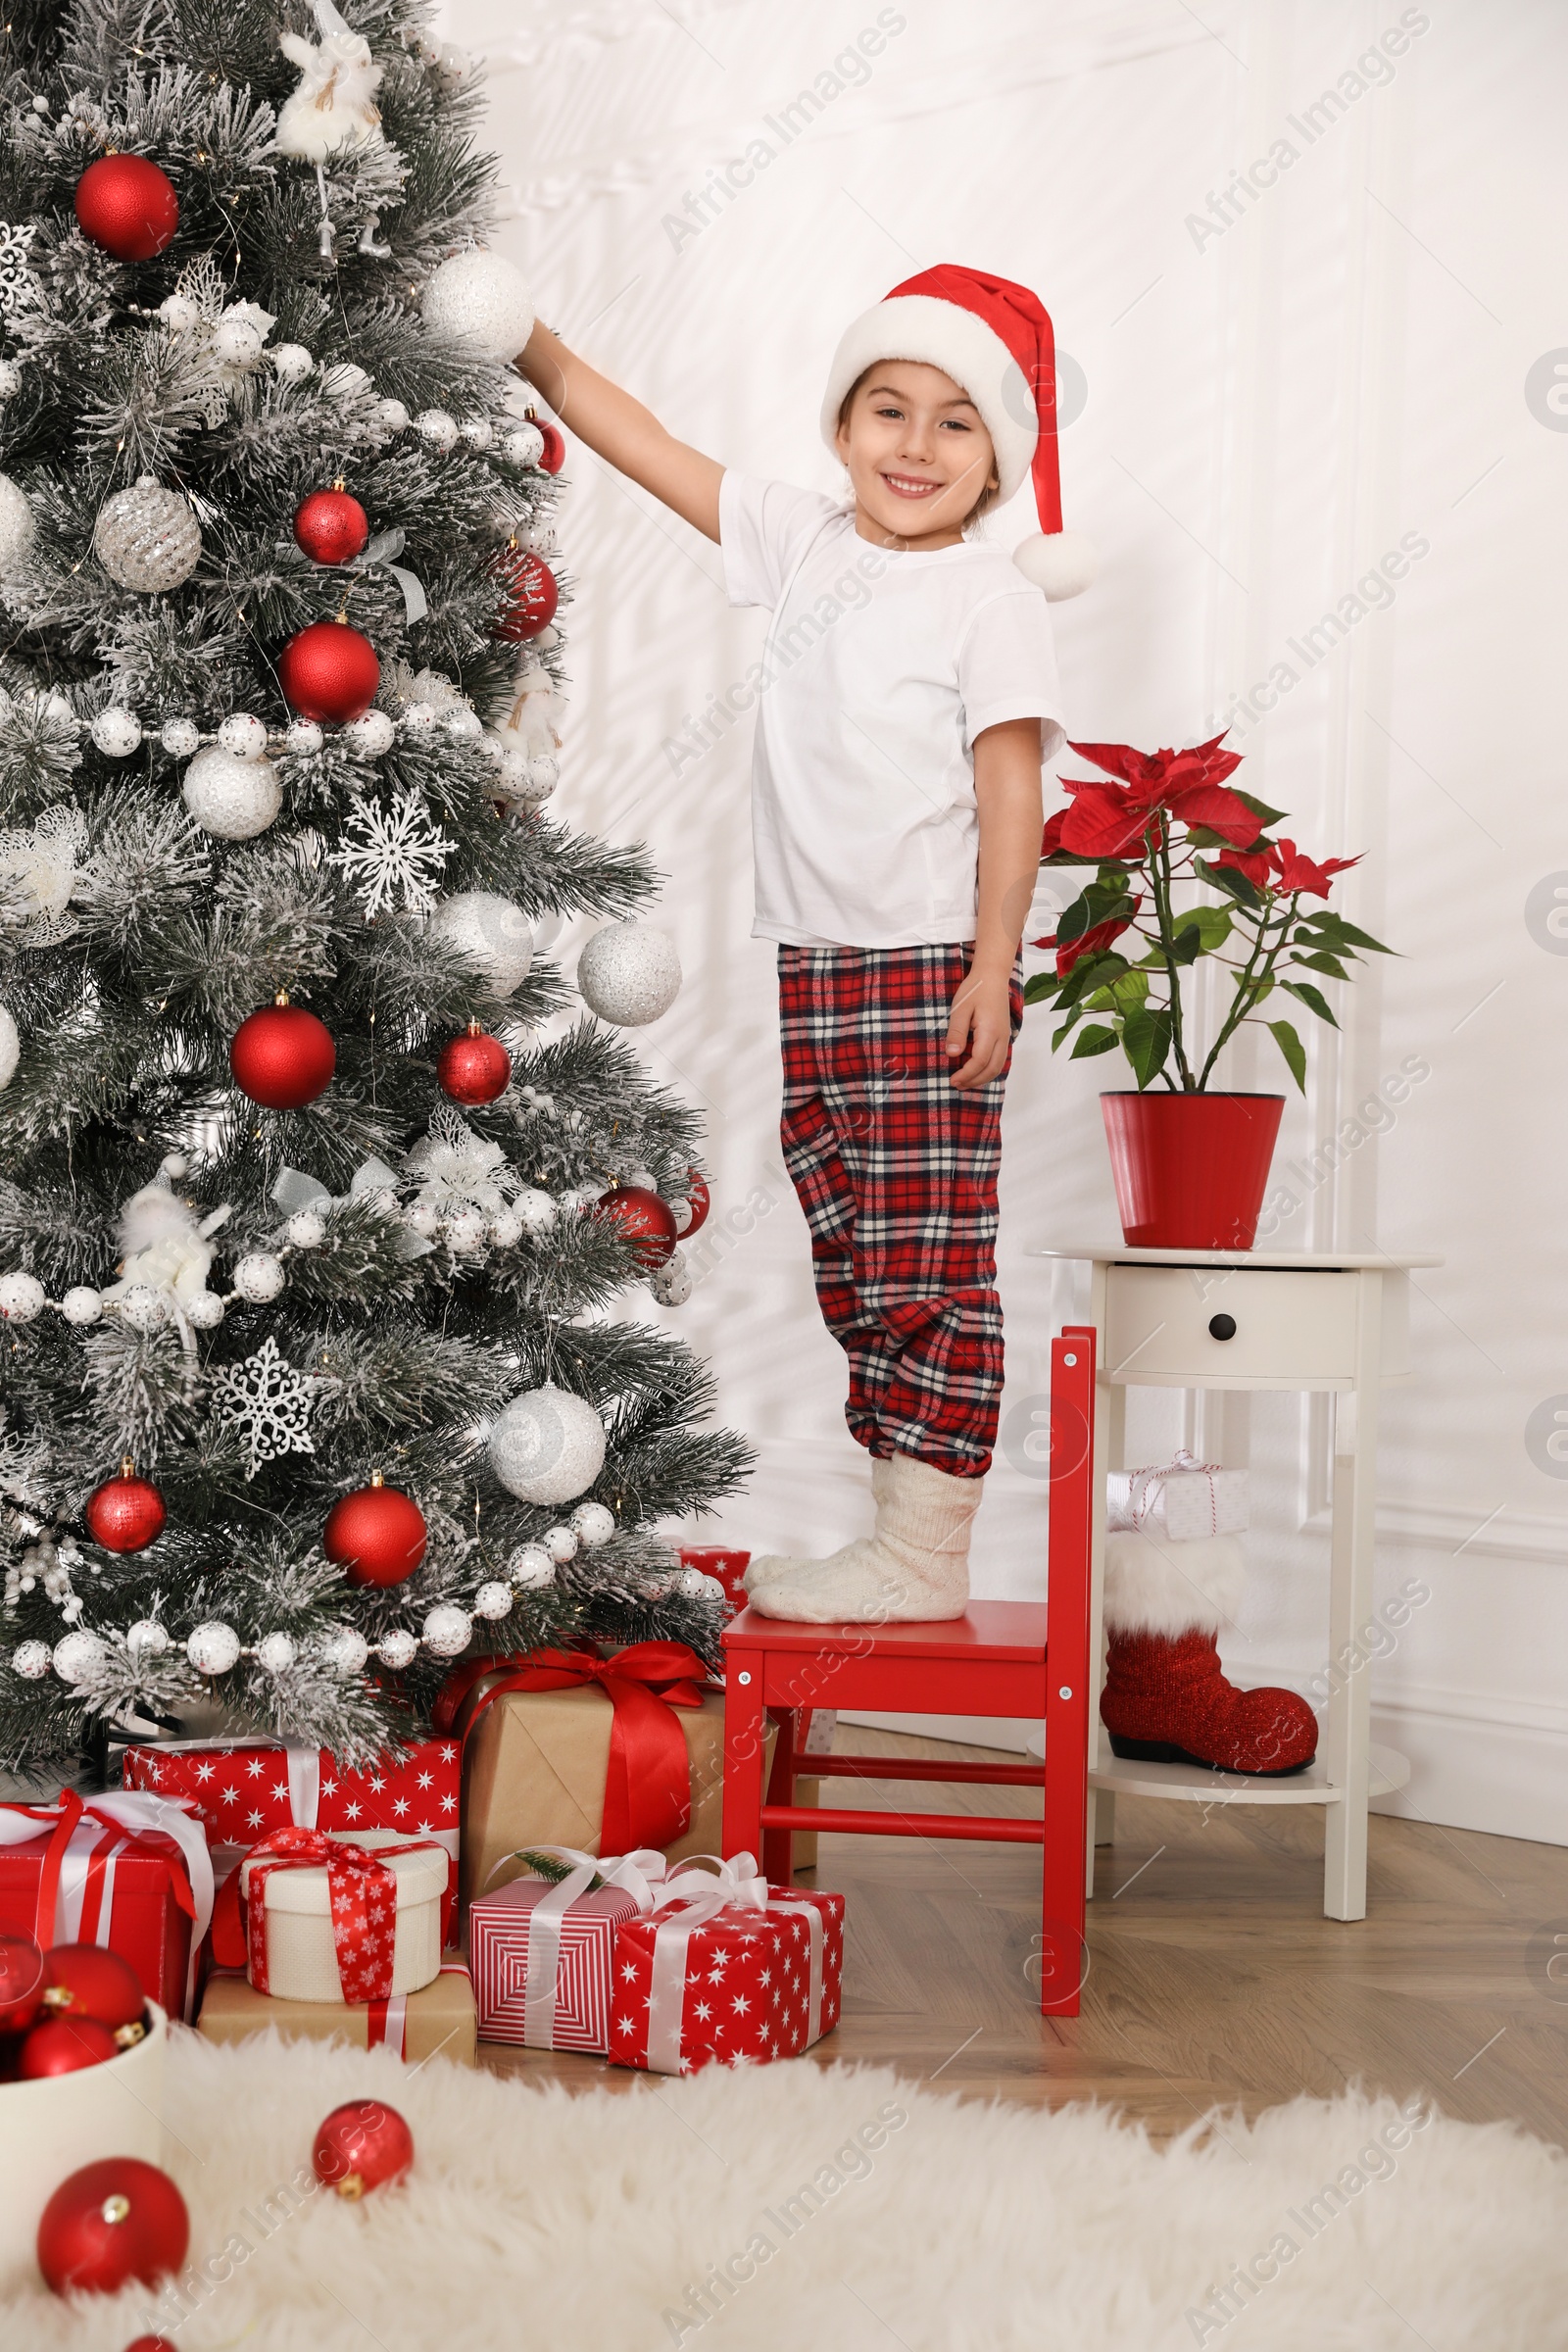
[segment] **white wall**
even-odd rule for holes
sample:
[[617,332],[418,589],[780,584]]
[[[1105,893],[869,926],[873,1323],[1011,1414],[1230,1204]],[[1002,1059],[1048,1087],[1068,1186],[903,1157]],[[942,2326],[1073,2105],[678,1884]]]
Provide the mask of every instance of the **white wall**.
[[[451,0],[449,31],[491,56],[494,134],[516,195],[504,236],[552,322],[696,443],[736,466],[835,487],[813,421],[828,355],[845,320],[912,270],[951,258],[1000,270],[1039,290],[1088,393],[1062,443],[1066,518],[1100,542],[1102,582],[1057,620],[1074,733],[1150,744],[1191,741],[1234,712],[1246,784],[1289,811],[1304,846],[1367,857],[1337,902],[1401,952],[1348,992],[1343,1039],[1314,1039],[1307,1102],[1290,1102],[1278,1163],[1298,1200],[1274,1236],[1282,1245],[1438,1248],[1446,1260],[1415,1298],[1418,1377],[1389,1397],[1380,1471],[1380,1588],[1417,1575],[1432,1592],[1375,1678],[1376,1733],[1415,1758],[1406,1811],[1568,1842],[1568,1461],[1526,1440],[1532,1414],[1568,1388],[1563,1340],[1561,1031],[1568,937],[1548,924],[1554,873],[1568,886],[1558,708],[1568,412],[1532,385],[1567,342],[1559,103],[1568,22],[1549,0],[1247,0],[1030,1],[724,0]],[[678,1005],[643,1037],[652,1067],[707,1107],[716,1200],[709,1273],[675,1323],[716,1365],[724,1414],[759,1441],[761,1467],[722,1530],[755,1549],[839,1542],[865,1516],[863,1463],[842,1429],[843,1362],[814,1318],[802,1222],[778,1159],[771,952],[751,939],[744,722],[701,759],[665,748],[756,654],[761,618],[726,610],[715,551],[574,448],[564,539],[578,593],[568,618],[574,706],[559,809],[577,823],[653,845],[689,977]],[[1096,1100],[1105,1064],[1054,1065],[1040,1020],[1021,1044],[1008,1100],[1003,1263],[1011,1411],[1044,1390],[1054,1298],[1035,1247],[1115,1232]],[[1325,1416],[1298,1399],[1270,1397],[1186,1422],[1187,1435],[1254,1470],[1253,1585],[1233,1670],[1306,1683],[1323,1662]],[[1043,1591],[1043,1491],[1014,1446],[990,1483],[979,1547],[979,1590],[1027,1597]],[[1291,1175],[1389,1072],[1422,1071],[1391,1126],[1315,1184]],[[785,144],[779,111],[877,21],[896,28],[865,77]],[[1398,585],[1319,660],[1302,660],[1301,637],[1400,543],[1418,551]],[[760,136],[774,159],[699,233],[670,226],[690,193]],[[1283,139],[1296,154],[1222,231],[1203,221],[1209,198]],[[1180,1401],[1146,1394],[1133,1422],[1146,1459],[1181,1433]],[[1357,96],[1355,61],[1403,25]],[[1231,1083],[1280,1082],[1247,1047]]]

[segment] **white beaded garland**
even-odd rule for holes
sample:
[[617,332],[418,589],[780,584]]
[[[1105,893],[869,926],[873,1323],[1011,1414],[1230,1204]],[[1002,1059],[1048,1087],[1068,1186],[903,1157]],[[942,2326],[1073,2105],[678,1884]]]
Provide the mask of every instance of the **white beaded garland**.
[[158,308],[157,317],[175,334],[186,332],[201,321],[202,314],[200,307],[190,296],[176,291],[169,295]]
[[190,758],[200,749],[201,733],[195,721],[188,717],[180,716],[166,721],[161,730],[160,741],[165,751],[174,758]]
[[484,732],[483,723],[473,710],[466,705],[458,705],[444,713],[441,723],[447,735],[456,741],[476,741]]
[[535,1544],[521,1545],[512,1553],[507,1564],[507,1572],[514,1587],[520,1591],[544,1589],[554,1584],[556,1576],[556,1564],[542,1546]]
[[252,319],[243,316],[225,316],[216,323],[213,336],[213,348],[218,358],[227,366],[246,370],[254,368],[263,356],[264,339],[260,330]]
[[649,1276],[650,1289],[659,1303],[673,1307],[686,1303],[692,1295],[693,1283],[689,1267],[681,1252],[676,1249],[662,1265],[653,1270]]
[[607,925],[591,937],[581,952],[577,973],[577,987],[586,1005],[602,1019],[620,1025],[643,1025],[660,1017],[672,1004],[681,985],[682,973],[676,946],[666,933],[647,923],[627,921]]
[[9,1086],[19,1065],[21,1051],[21,1038],[17,1023],[9,1008],[0,1004],[0,1093]]
[[67,1322],[74,1327],[88,1327],[100,1321],[103,1313],[103,1300],[99,1290],[86,1286],[74,1286],[65,1293],[61,1302],[61,1310]]
[[521,908],[502,895],[475,890],[440,900],[429,917],[429,930],[481,967],[495,996],[509,998],[530,970],[533,954],[533,930]]
[[442,454],[447,454],[455,447],[459,436],[459,430],[456,420],[449,413],[439,409],[431,409],[420,413],[415,419],[416,427],[421,439],[431,448]]
[[433,1201],[416,1200],[405,1211],[405,1221],[414,1233],[422,1239],[431,1240],[439,1233],[442,1223],[442,1211]]
[[288,1218],[285,1227],[285,1237],[291,1247],[298,1250],[314,1250],[321,1246],[325,1239],[326,1227],[323,1217],[313,1207],[297,1211]]
[[558,1215],[557,1203],[549,1194],[535,1188],[527,1188],[518,1195],[514,1205],[527,1231],[536,1236],[546,1233],[554,1226]]
[[535,466],[544,449],[544,438],[536,424],[524,422],[508,433],[502,442],[502,454],[508,462],[521,468]]
[[473,1607],[475,1615],[488,1621],[499,1620],[510,1613],[514,1604],[514,1593],[510,1585],[497,1581],[487,1581],[478,1588],[474,1597]]
[[406,430],[411,422],[409,408],[400,400],[388,397],[377,402],[374,412],[375,420],[388,434],[396,435]]
[[284,1287],[285,1271],[282,1262],[270,1252],[252,1252],[242,1256],[234,1268],[233,1281],[235,1290],[249,1302],[259,1304],[269,1303],[278,1296]]
[[438,1657],[454,1657],[466,1648],[471,1636],[471,1620],[465,1610],[453,1603],[440,1603],[431,1609],[423,1620],[421,1636],[426,1647]]
[[344,1677],[354,1677],[363,1670],[369,1653],[368,1643],[357,1630],[348,1626],[340,1626],[331,1630],[322,1641],[320,1655],[329,1669]]
[[184,1301],[183,1310],[187,1321],[195,1328],[205,1330],[215,1329],[223,1322],[225,1311],[223,1300],[218,1295],[204,1290]]
[[584,1547],[591,1549],[600,1547],[614,1536],[616,1525],[613,1513],[604,1503],[590,1501],[578,1505],[570,1515],[570,1524]]
[[523,1501],[551,1505],[574,1499],[597,1480],[605,1459],[606,1432],[598,1412],[585,1399],[548,1384],[514,1397],[498,1416],[489,1435],[487,1450],[490,1464],[502,1486]]
[[457,1254],[475,1254],[485,1247],[488,1237],[488,1223],[484,1212],[475,1205],[466,1203],[456,1207],[446,1214],[443,1221],[443,1234],[451,1250]]
[[309,349],[296,342],[287,342],[274,347],[269,355],[275,376],[280,384],[291,385],[301,382],[312,372],[315,364]]
[[370,388],[371,380],[367,370],[354,362],[342,362],[325,365],[321,372],[321,388],[328,397],[341,400],[349,399]]
[[673,1591],[682,1597],[693,1598],[724,1597],[724,1588],[719,1581],[695,1568],[685,1567],[673,1578]]
[[52,1659],[54,1670],[69,1685],[79,1687],[92,1683],[106,1661],[106,1646],[98,1636],[83,1629],[77,1629],[66,1635],[53,1646]]
[[527,761],[526,788],[521,797],[531,802],[542,802],[552,796],[557,788],[560,777],[559,762],[552,755],[539,755]]
[[143,732],[139,716],[124,707],[112,705],[97,713],[90,722],[90,732],[93,743],[100,752],[111,758],[127,758],[139,748]]
[[0,402],[10,399],[20,391],[23,379],[20,366],[12,360],[0,360]]
[[538,1541],[556,1563],[564,1564],[575,1557],[579,1546],[579,1539],[570,1525],[557,1524],[546,1529]]
[[154,1619],[142,1619],[132,1624],[126,1635],[127,1649],[135,1661],[153,1658],[167,1653],[171,1646],[171,1639],[165,1628]]
[[23,564],[31,549],[35,534],[35,520],[27,496],[11,477],[0,473],[0,576],[14,572]]
[[407,733],[417,736],[429,733],[435,725],[437,714],[433,704],[420,700],[408,705],[402,714],[402,724]]
[[226,1622],[214,1620],[199,1624],[187,1639],[185,1649],[189,1664],[199,1673],[213,1677],[229,1671],[238,1661],[241,1645],[238,1634]]
[[31,1640],[21,1642],[11,1656],[12,1670],[23,1679],[34,1681],[43,1679],[50,1670],[52,1661],[50,1647],[41,1641]]
[[249,840],[266,831],[275,819],[281,807],[281,788],[274,765],[264,758],[238,758],[220,746],[208,746],[191,760],[183,780],[182,795],[188,813],[205,831],[222,840]]
[[101,565],[117,584],[140,593],[164,593],[179,587],[195,569],[203,548],[198,521],[184,497],[145,474],[135,485],[107,499],[97,517],[93,545]]
[[362,757],[378,758],[391,748],[396,736],[394,722],[386,712],[373,709],[348,724],[343,731],[345,740],[351,750]]
[[474,249],[457,255],[440,264],[425,285],[420,307],[426,326],[495,360],[510,361],[522,352],[532,331],[535,316],[533,304],[520,272],[500,254]]
[[160,1328],[168,1319],[168,1310],[164,1297],[150,1285],[139,1283],[132,1285],[121,1294],[116,1303],[121,1320],[129,1329],[145,1332]]
[[394,1627],[381,1637],[375,1646],[375,1653],[382,1664],[395,1671],[401,1671],[411,1664],[417,1653],[418,1639],[408,1629]]
[[491,447],[494,437],[494,430],[490,419],[482,416],[475,416],[460,420],[460,434],[466,446],[478,452],[483,452]]
[[521,1239],[524,1229],[522,1217],[514,1206],[508,1204],[490,1216],[488,1224],[488,1239],[497,1247],[514,1248]]
[[0,1277],[0,1316],[12,1323],[30,1323],[41,1313],[46,1302],[46,1295],[43,1284],[30,1273],[18,1270]]
[[236,712],[224,717],[218,731],[219,744],[225,751],[241,760],[256,761],[265,757],[269,732],[264,722],[250,713]]
[[257,1646],[256,1654],[258,1662],[270,1675],[280,1676],[287,1673],[295,1664],[297,1657],[297,1646],[291,1636],[281,1632],[274,1632],[266,1636]]

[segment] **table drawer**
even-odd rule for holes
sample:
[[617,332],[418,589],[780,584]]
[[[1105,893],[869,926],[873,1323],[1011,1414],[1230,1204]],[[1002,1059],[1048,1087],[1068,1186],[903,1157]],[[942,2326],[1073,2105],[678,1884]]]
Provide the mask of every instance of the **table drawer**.
[[[1350,1270],[1151,1266],[1112,1264],[1107,1269],[1105,1370],[1110,1381],[1133,1385],[1199,1387],[1341,1387],[1353,1381],[1361,1276]],[[1403,1273],[1392,1271],[1376,1279],[1383,1294],[1383,1378],[1408,1370],[1406,1285]]]

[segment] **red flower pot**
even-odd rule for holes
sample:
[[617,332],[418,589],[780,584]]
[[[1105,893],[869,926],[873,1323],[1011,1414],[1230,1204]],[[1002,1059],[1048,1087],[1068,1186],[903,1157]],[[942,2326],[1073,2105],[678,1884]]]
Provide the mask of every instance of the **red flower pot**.
[[1101,1097],[1121,1223],[1128,1247],[1207,1250],[1251,1249],[1284,1104],[1283,1095],[1114,1092]]

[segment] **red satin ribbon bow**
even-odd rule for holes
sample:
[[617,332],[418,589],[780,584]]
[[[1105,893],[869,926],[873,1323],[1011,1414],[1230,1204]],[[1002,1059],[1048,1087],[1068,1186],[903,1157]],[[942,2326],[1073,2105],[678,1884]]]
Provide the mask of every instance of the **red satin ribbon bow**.
[[620,1855],[639,1847],[665,1847],[684,1833],[691,1820],[690,1765],[685,1740],[672,1707],[700,1707],[709,1673],[702,1658],[685,1642],[653,1641],[630,1645],[604,1659],[591,1650],[541,1649],[521,1656],[467,1660],[447,1679],[433,1710],[436,1731],[450,1732],[478,1681],[496,1677],[471,1709],[463,1731],[466,1740],[485,1709],[504,1693],[599,1685],[613,1706],[600,1844],[604,1852]]
[[[268,1993],[265,1884],[273,1871],[324,1866],[327,1871],[329,1911],[342,1994],[348,2004],[391,1997],[396,1936],[397,1875],[373,1852],[312,1830],[286,1826],[261,1840],[247,1854],[248,1972],[253,1989]],[[440,1850],[435,1839],[401,1842],[398,1850]],[[240,1874],[237,1869],[228,1883],[238,1889]]]
[[85,1818],[99,1823],[105,1833],[92,1858],[101,1871],[103,1856],[115,1849],[150,1856],[166,1864],[176,1905],[195,1923],[196,1907],[185,1859],[176,1840],[166,1832],[128,1826],[84,1800],[74,1789],[63,1788],[56,1803],[46,1806],[8,1804],[6,1810],[37,1822],[40,1834],[46,1830],[51,1833],[41,1868],[35,1918],[35,1939],[46,1948],[54,1944],[60,1883],[66,1854],[78,1824]]

